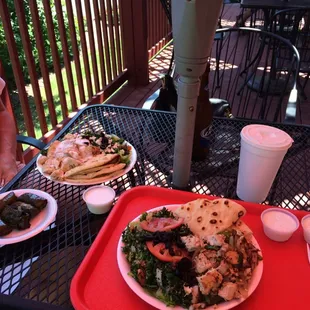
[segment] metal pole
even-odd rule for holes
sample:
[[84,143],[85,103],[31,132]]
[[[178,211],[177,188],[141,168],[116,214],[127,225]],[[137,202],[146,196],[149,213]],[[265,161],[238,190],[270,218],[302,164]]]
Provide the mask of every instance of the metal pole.
[[196,78],[183,77],[181,76],[178,82],[178,105],[176,127],[174,157],[173,172],[173,185],[178,188],[186,188],[189,182],[191,162],[193,143],[197,102],[197,97],[199,93],[200,84],[200,80]]
[[172,20],[176,70],[180,76],[178,87],[178,94],[177,117],[175,141],[174,161],[173,170],[173,186],[179,188],[186,188],[189,181],[195,124],[197,101],[199,93],[200,82],[199,78],[205,71],[207,63],[209,57],[220,12],[223,2],[219,0],[172,0]]

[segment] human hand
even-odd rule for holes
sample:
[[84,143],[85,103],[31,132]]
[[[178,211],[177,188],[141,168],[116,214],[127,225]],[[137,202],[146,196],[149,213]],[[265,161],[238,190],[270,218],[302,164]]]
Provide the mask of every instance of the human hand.
[[0,154],[0,186],[3,186],[11,180],[16,174],[18,172],[16,162],[14,156],[12,156],[5,154]]

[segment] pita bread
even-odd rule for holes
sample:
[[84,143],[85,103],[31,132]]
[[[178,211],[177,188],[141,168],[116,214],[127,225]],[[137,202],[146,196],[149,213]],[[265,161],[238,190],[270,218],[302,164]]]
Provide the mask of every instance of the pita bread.
[[76,180],[79,179],[87,180],[88,179],[92,179],[101,176],[105,175],[109,175],[114,172],[121,170],[124,168],[125,168],[126,164],[122,163],[119,164],[109,165],[109,167],[104,167],[100,170],[96,172],[85,174],[79,174],[71,176],[71,178]]
[[246,214],[246,209],[239,204],[231,200],[225,199],[208,200],[206,199],[198,199],[188,203],[178,208],[173,212],[178,216],[184,218],[184,223],[187,224],[190,229],[194,234],[199,236],[203,238],[204,237],[215,234],[229,228],[233,225],[238,222],[239,218]]
[[237,223],[231,226],[231,229],[235,229],[241,231],[245,236],[249,235],[253,235],[253,233],[251,229],[241,220],[238,220]]
[[85,174],[83,175],[99,171],[100,170],[104,167],[107,168],[114,166],[116,164],[107,164],[107,165],[95,167],[93,168],[87,169],[81,173]]
[[119,155],[117,154],[107,154],[102,156],[100,155],[99,155],[93,158],[93,159],[82,165],[74,168],[70,170],[65,173],[65,178],[69,178],[71,176],[78,174],[82,174],[82,170],[83,171],[93,168],[105,165],[119,158]]
[[120,175],[120,171],[116,171],[116,172],[100,177],[92,179],[79,179],[79,180],[71,178],[66,178],[64,181],[77,184],[84,184],[98,182],[98,183],[102,183],[106,181],[110,181],[112,177],[113,178],[116,177]]

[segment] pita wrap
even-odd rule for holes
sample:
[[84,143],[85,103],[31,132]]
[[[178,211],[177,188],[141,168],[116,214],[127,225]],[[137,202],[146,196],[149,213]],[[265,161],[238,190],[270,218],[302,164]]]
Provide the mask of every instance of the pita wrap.
[[93,159],[82,165],[74,168],[66,172],[64,177],[67,178],[74,175],[78,174],[82,174],[83,171],[86,170],[97,167],[105,165],[117,159],[119,159],[119,155],[117,154],[107,154],[103,156],[99,155],[93,158]]
[[178,216],[184,218],[184,223],[187,224],[190,229],[194,234],[199,236],[203,238],[209,235],[212,235],[227,229],[233,225],[238,222],[239,218],[246,214],[246,209],[241,205],[231,200],[225,199],[208,200],[206,199],[198,199],[183,205],[173,212]]
[[99,171],[87,174],[78,174],[71,176],[71,178],[76,180],[81,179],[85,180],[94,178],[105,175],[109,175],[114,172],[121,170],[127,165],[123,163],[121,163],[119,164],[109,165],[109,167],[104,167],[100,170]]

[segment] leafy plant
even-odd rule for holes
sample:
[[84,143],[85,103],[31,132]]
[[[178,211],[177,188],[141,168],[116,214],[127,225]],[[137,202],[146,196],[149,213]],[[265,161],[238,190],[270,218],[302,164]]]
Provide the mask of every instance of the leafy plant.
[[[17,51],[23,74],[25,83],[29,83],[30,81],[25,55],[20,34],[18,20],[14,4],[14,0],[5,0],[9,10],[11,23],[17,49]],[[12,64],[9,56],[7,42],[6,43],[4,28],[0,19],[0,58],[3,64],[8,85],[11,91],[17,88],[16,86],[12,68]],[[41,28],[41,32],[43,39],[46,56],[47,66],[50,71],[53,71],[53,61],[46,21],[44,9],[42,1],[37,1],[38,12]],[[23,2],[24,6],[26,22],[28,26],[28,32],[36,69],[38,73],[38,79],[41,75],[40,73],[39,56],[38,51],[36,46],[36,42],[34,28],[32,21],[32,17],[29,5],[29,0]],[[63,56],[58,23],[56,10],[54,3],[50,2],[52,17],[54,28],[56,42],[61,65],[63,65]],[[64,21],[68,43],[69,55],[73,57],[72,45],[70,41],[69,25],[67,13],[63,10]],[[79,32],[76,30],[77,39],[79,44]],[[76,28],[77,30],[77,24],[75,21]]]

